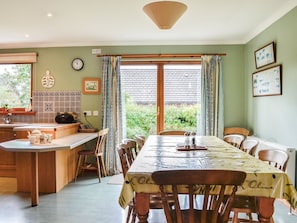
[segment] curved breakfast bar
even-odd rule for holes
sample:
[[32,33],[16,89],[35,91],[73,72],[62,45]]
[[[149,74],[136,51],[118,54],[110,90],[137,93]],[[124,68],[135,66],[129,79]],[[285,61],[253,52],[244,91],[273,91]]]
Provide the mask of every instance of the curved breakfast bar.
[[[0,148],[6,151],[15,153],[16,157],[16,167],[17,189],[18,192],[31,192],[31,200],[32,206],[38,205],[39,192],[44,193],[53,193],[57,192],[74,179],[77,157],[77,151],[81,150],[83,145],[84,144],[98,138],[98,133],[77,133],[78,125],[67,125],[53,124],[40,126],[32,125],[15,127],[14,130],[18,139],[16,139],[0,143]],[[51,143],[45,144],[31,144],[27,138],[27,132],[33,129],[39,129],[43,132],[52,133],[54,134],[54,138]]]

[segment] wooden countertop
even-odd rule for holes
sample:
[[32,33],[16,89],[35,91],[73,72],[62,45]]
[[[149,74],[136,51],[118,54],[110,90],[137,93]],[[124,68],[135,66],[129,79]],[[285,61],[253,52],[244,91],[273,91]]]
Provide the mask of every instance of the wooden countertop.
[[0,147],[7,151],[16,152],[46,152],[59,150],[68,149],[72,149],[76,147],[94,139],[98,137],[98,133],[77,133],[75,134],[74,134],[57,139],[55,139],[49,144],[30,144],[29,140],[27,139],[18,139],[0,143]]
[[30,123],[18,122],[14,122],[10,124],[1,123],[0,126],[0,128],[14,128],[15,131],[24,131],[36,129],[50,129],[65,128],[79,125],[79,123],[69,123],[65,124],[51,123]]
[[[60,124],[54,123],[31,123],[33,124],[29,124],[19,125],[15,124],[16,126],[12,129],[15,131],[30,131],[36,129],[38,129],[42,131],[55,131],[58,129],[70,128],[75,126],[79,126],[81,124],[77,123]],[[15,125],[13,124],[6,124],[9,125]],[[1,124],[0,126],[1,128]]]

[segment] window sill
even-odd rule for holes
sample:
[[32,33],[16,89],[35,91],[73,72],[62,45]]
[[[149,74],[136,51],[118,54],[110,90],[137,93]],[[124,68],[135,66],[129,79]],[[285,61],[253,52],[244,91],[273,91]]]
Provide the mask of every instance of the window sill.
[[28,112],[24,111],[9,111],[11,112],[4,111],[0,111],[0,115],[8,115],[8,113],[12,114],[13,115],[35,115],[36,113],[37,112],[31,111]]

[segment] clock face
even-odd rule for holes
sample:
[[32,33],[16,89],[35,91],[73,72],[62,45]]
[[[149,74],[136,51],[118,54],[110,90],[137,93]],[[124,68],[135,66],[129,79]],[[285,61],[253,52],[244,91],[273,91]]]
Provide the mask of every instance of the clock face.
[[81,70],[83,68],[84,64],[83,60],[79,58],[75,58],[74,60],[73,58],[72,64],[72,68],[77,71]]

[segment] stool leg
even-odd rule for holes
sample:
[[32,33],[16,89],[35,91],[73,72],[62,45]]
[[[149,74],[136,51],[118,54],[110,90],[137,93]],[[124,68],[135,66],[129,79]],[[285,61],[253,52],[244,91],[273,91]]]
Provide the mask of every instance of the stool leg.
[[78,160],[77,165],[75,177],[75,183],[78,176],[81,165],[81,160],[82,158],[80,154]]

